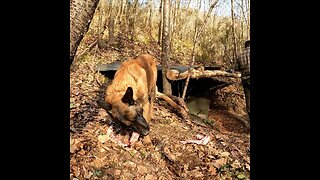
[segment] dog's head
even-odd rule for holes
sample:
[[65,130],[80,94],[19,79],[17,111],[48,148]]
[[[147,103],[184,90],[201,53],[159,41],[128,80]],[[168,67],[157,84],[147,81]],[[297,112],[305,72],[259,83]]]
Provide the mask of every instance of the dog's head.
[[143,116],[143,109],[141,104],[133,99],[133,89],[130,87],[128,87],[125,93],[121,99],[121,100],[117,101],[112,104],[108,103],[104,101],[98,101],[97,104],[102,108],[106,110],[114,119],[115,120],[121,123],[131,127],[136,131],[143,135],[148,135],[149,133],[150,127],[146,120]]

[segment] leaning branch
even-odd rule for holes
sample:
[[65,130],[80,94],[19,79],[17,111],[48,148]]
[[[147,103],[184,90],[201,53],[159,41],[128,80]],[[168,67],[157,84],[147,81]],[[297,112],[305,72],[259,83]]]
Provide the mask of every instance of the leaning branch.
[[[188,111],[189,111],[183,100],[177,97],[170,95],[170,97],[160,92],[157,92],[156,95],[157,98],[162,99],[169,103],[174,109],[178,114],[179,115],[185,120],[189,119]],[[175,102],[176,100],[177,102],[177,103]],[[172,100],[173,99],[175,100]]]

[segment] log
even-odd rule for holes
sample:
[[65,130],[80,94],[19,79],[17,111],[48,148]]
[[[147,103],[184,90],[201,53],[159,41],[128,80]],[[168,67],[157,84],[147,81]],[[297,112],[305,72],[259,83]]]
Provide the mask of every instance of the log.
[[[162,93],[157,91],[156,93],[156,97],[164,100],[170,104],[178,114],[181,117],[185,120],[189,119],[189,116],[188,111],[189,111],[187,107],[182,99],[180,100],[178,100],[179,98],[172,95],[169,97],[166,95]],[[170,98],[171,97],[175,97],[173,99],[175,99],[178,103],[178,104],[173,100]]]
[[188,113],[189,112],[189,108],[187,106],[185,102],[182,98],[172,95],[166,95],[174,101]]
[[[219,70],[206,70],[196,69],[192,69],[191,72],[190,78],[210,78],[220,76],[225,77],[236,78],[240,78],[242,74],[238,73],[230,73],[225,71]],[[170,80],[179,80],[186,79],[188,76],[189,71],[184,71],[186,72],[180,73],[178,70],[172,69],[168,71],[167,72],[167,78]]]

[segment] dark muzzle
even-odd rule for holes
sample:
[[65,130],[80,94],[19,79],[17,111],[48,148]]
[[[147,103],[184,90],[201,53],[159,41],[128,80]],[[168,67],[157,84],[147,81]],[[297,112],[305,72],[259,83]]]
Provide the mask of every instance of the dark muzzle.
[[138,116],[135,122],[132,127],[133,127],[135,131],[136,131],[142,135],[146,136],[147,135],[149,134],[150,128],[149,124],[148,124],[143,116]]

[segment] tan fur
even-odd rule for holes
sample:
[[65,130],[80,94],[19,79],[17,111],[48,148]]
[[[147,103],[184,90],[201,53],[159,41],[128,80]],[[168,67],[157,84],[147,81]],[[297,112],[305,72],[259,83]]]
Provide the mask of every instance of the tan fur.
[[[155,98],[155,95],[157,75],[156,61],[155,58],[148,54],[144,54],[134,58],[130,59],[122,63],[115,75],[112,83],[108,87],[106,91],[105,101],[112,105],[111,115],[119,119],[125,124],[129,126],[135,121],[136,114],[139,109],[143,108],[143,116],[149,124],[152,117],[153,111],[153,102]],[[136,104],[137,105],[130,106],[126,103],[123,103],[121,100],[125,93],[128,87],[132,87],[133,91],[133,98]],[[147,98],[150,97],[150,100]]]

